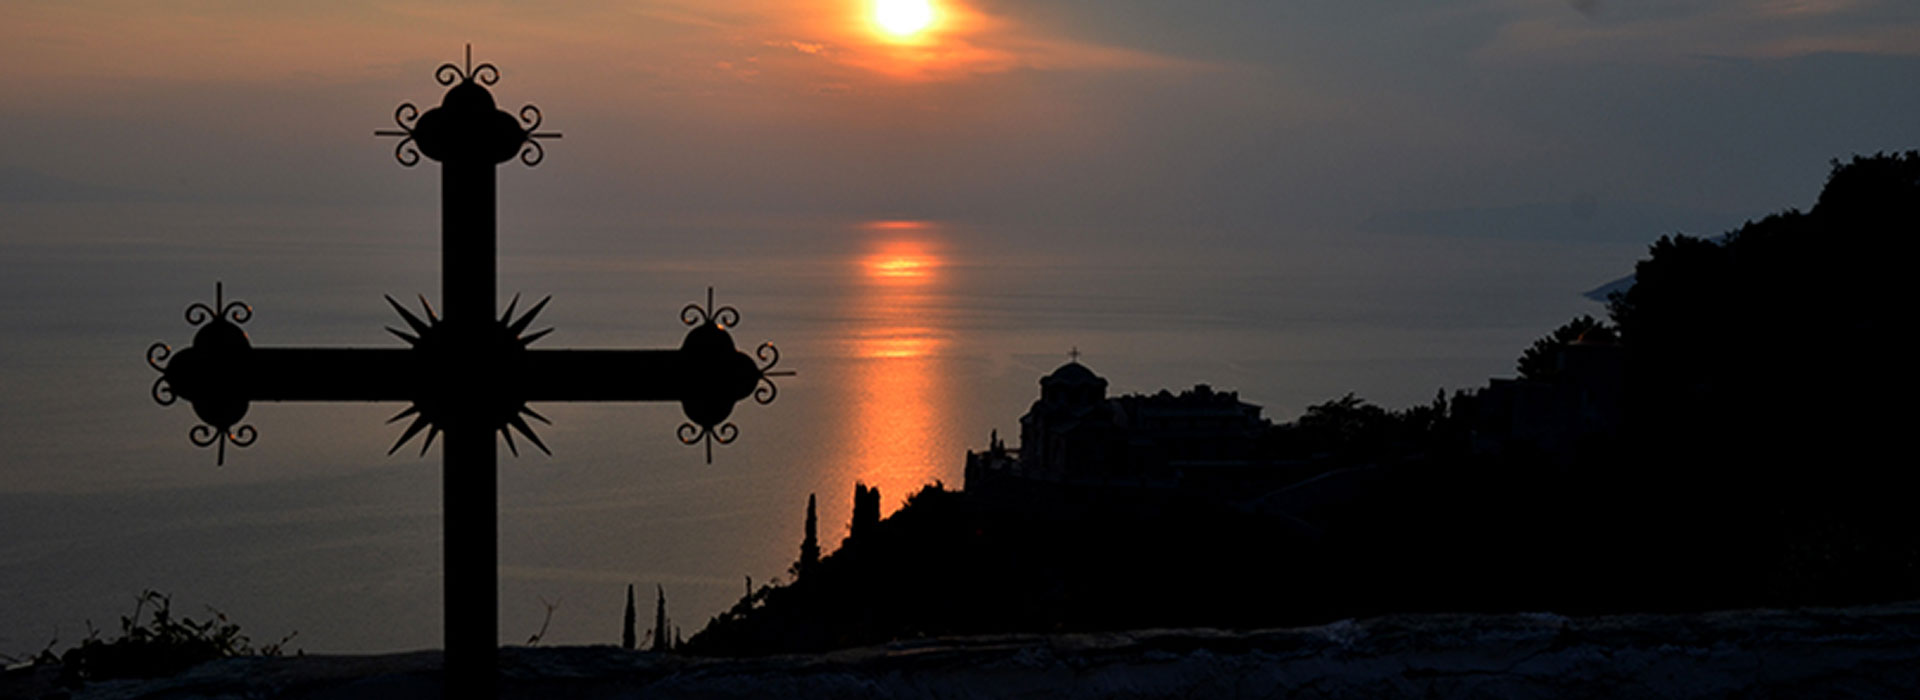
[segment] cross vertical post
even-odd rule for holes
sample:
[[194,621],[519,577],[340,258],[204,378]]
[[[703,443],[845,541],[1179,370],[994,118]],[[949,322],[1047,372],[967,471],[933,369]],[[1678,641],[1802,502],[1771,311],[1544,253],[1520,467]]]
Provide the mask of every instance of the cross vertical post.
[[679,401],[689,421],[675,430],[682,444],[704,444],[711,463],[713,442],[731,443],[739,431],[728,419],[735,404],[749,396],[766,405],[778,394],[772,378],[794,373],[774,370],[780,355],[771,343],[761,343],[751,356],[737,349],[728,328],[739,323],[740,313],[730,306],[715,307],[711,287],[704,305],[688,304],[679,316],[691,328],[679,348],[627,350],[538,350],[527,347],[553,329],[525,332],[547,302],[543,299],[515,318],[516,297],[496,320],[496,166],[517,157],[529,167],[544,159],[540,139],[560,136],[540,131],[541,111],[528,104],[515,116],[496,108],[489,86],[499,81],[499,71],[490,64],[472,65],[470,47],[465,65],[444,64],[434,73],[439,84],[450,87],[439,106],[424,112],[407,102],[394,112],[399,129],[375,132],[401,138],[393,152],[402,165],[413,166],[424,156],[442,164],[442,315],[422,300],[424,319],[388,298],[409,329],[387,329],[410,345],[406,349],[254,347],[241,326],[253,315],[251,306],[227,299],[218,283],[214,304],[190,304],[185,319],[198,328],[191,346],[177,351],[162,342],[148,347],[147,362],[160,373],[151,394],[163,406],[185,398],[202,423],[189,430],[190,440],[203,447],[218,445],[222,464],[228,443],[246,448],[258,434],[242,422],[252,401],[411,401],[392,421],[413,418],[389,454],[425,430],[423,456],[443,431],[443,525],[446,696],[463,698],[493,696],[498,687],[498,489],[496,431],[516,455],[515,432],[544,452],[548,449],[524,419],[547,420],[527,406],[528,401]]
[[[443,462],[443,523],[445,662],[450,697],[485,697],[493,695],[498,638],[497,451],[494,429],[479,392],[490,379],[487,334],[496,303],[496,162],[486,157],[484,141],[443,145],[440,159],[442,172],[442,310],[448,344],[458,354],[448,358],[454,374],[470,381],[449,381]],[[493,111],[490,98],[482,111],[450,112],[448,116],[471,121]],[[513,139],[508,154],[518,149],[517,134],[503,133],[496,138]],[[452,123],[442,129],[473,129],[466,124]],[[416,129],[415,140],[437,138]]]
[[[498,641],[497,508],[496,393],[511,386],[501,386],[510,348],[495,341],[493,317],[496,298],[496,168],[534,141],[539,111],[529,106],[522,113],[534,115],[526,129],[498,108],[484,86],[498,80],[498,71],[489,64],[473,67],[470,46],[466,65],[450,73],[445,65],[436,74],[443,84],[455,83],[439,106],[420,116],[406,133],[422,153],[442,164],[442,306],[437,352],[427,369],[440,415],[434,418],[446,436],[443,451],[443,522],[445,661],[449,693],[456,696],[493,695]],[[525,400],[510,395],[502,398],[517,404]]]

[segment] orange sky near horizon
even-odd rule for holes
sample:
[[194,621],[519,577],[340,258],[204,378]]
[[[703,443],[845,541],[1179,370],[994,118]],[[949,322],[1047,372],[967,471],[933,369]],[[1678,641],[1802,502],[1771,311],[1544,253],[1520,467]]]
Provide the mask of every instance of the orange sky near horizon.
[[[12,122],[75,135],[22,151],[35,175],[123,190],[173,189],[181,165],[208,176],[193,183],[233,197],[265,186],[308,193],[340,189],[347,168],[336,147],[386,126],[397,102],[437,103],[432,70],[473,48],[473,61],[497,65],[502,77],[493,94],[506,108],[531,103],[543,108],[549,128],[597,146],[548,163],[603,175],[563,195],[594,201],[641,189],[684,202],[673,190],[716,192],[747,177],[775,183],[737,189],[751,196],[792,196],[836,178],[862,179],[877,206],[848,216],[921,212],[899,204],[898,190],[951,191],[946,183],[991,181],[981,173],[1013,170],[1010,157],[1076,162],[1109,149],[1115,110],[1059,98],[1042,84],[1052,74],[1186,70],[1179,60],[1095,43],[980,9],[969,0],[940,0],[934,25],[910,38],[888,36],[875,25],[872,0],[613,3],[602,0],[563,4],[343,3],[292,5],[269,3],[160,4],[80,0],[0,6],[0,90],[33,98],[8,103]],[[262,153],[334,169],[255,173]],[[983,158],[980,143],[1037,142]],[[673,182],[656,182],[651,173],[677,172]],[[752,207],[739,196],[729,196],[729,207]]]
[[[972,216],[1163,229],[1201,211],[1227,229],[1262,229],[1279,216],[1315,228],[1351,226],[1384,211],[1499,207],[1583,198],[1745,212],[1801,190],[1776,168],[1746,167],[1727,179],[1716,157],[1804,136],[1806,151],[1767,155],[1783,163],[1896,146],[1899,90],[1857,87],[1898,74],[1919,49],[1920,24],[1885,3],[1741,3],[1717,0],[1661,10],[1619,4],[1592,16],[1560,4],[1483,0],[1364,9],[1338,4],[1021,3],[1010,0],[935,0],[938,18],[928,30],[903,39],[877,30],[871,0],[757,0],[466,4],[440,0],[287,4],[220,0],[190,3],[75,0],[0,3],[0,87],[9,124],[37,135],[0,164],[51,185],[176,198],[295,199],[330,189],[338,201],[368,201],[344,184],[361,167],[339,147],[386,125],[396,102],[436,100],[431,71],[473,45],[475,59],[501,68],[500,102],[541,105],[550,128],[570,135],[552,170],[578,166],[581,176],[551,197],[570,208],[652,192],[646,208],[838,216]],[[1786,95],[1826,91],[1815,103],[1859,103],[1752,122]],[[1688,100],[1712,106],[1676,115],[1667,105]],[[296,172],[258,155],[315,166]]]
[[69,79],[143,79],[209,82],[311,80],[350,81],[428,61],[445,61],[464,43],[476,44],[476,61],[512,55],[514,67],[559,63],[634,70],[660,78],[716,75],[744,81],[777,80],[841,90],[871,80],[944,81],[1023,68],[1131,68],[1175,65],[1176,61],[1134,51],[1084,43],[984,13],[962,0],[940,0],[932,26],[910,36],[892,36],[876,26],[873,0],[824,3],[795,0],[747,0],[725,4],[681,2],[458,6],[429,2],[372,5],[246,3],[192,7],[126,2],[82,2],[13,6],[0,12],[0,56],[10,67],[0,84],[36,83],[44,89]]

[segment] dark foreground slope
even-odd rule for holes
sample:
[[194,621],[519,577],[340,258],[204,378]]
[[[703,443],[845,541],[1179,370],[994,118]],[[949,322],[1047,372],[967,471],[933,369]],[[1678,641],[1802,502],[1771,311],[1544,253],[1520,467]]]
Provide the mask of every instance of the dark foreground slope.
[[[1920,686],[1920,603],[1855,608],[1567,618],[1548,614],[1395,616],[1296,629],[1228,633],[1209,630],[1162,630],[1107,634],[1025,635],[930,639],[821,654],[725,659],[661,655],[602,647],[504,649],[505,698],[870,698],[1317,697],[1389,698],[1774,697],[1811,698],[1900,697]],[[380,656],[251,657],[216,660],[171,678],[91,684],[71,694],[75,699],[282,698],[371,700],[436,696],[439,691],[437,651]],[[0,683],[2,697],[50,697],[29,671],[9,672]]]

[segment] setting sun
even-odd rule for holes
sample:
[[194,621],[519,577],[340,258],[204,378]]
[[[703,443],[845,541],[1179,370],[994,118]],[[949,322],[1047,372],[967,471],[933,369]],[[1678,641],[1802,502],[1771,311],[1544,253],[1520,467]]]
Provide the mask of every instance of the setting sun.
[[929,27],[935,19],[935,11],[931,0],[876,0],[874,4],[873,22],[884,32],[895,37],[909,37]]

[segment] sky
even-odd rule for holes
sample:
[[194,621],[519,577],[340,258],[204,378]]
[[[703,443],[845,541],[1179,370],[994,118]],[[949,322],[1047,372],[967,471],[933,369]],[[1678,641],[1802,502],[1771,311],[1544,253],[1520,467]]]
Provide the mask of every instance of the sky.
[[1528,342],[1574,314],[1603,311],[1579,294],[1625,275],[1654,238],[1673,231],[1712,235],[1781,209],[1811,206],[1832,158],[1920,147],[1920,5],[1909,0],[1101,0],[935,0],[932,26],[904,38],[880,31],[867,0],[628,2],[6,2],[0,11],[0,326],[0,599],[30,601],[2,612],[0,654],[40,644],[40,633],[122,613],[132,587],[157,586],[200,597],[269,630],[299,629],[315,651],[419,648],[436,642],[436,459],[387,459],[390,406],[276,405],[250,413],[262,440],[221,467],[186,442],[189,412],[152,406],[142,352],[152,341],[187,342],[180,311],[220,281],[259,312],[246,328],[260,345],[395,345],[380,294],[433,293],[438,275],[438,177],[394,163],[393,116],[400,103],[438,104],[434,67],[472,57],[498,67],[500,106],[538,105],[553,139],[538,167],[500,167],[501,292],[554,293],[551,347],[665,346],[681,339],[674,313],[711,283],[744,312],[743,342],[778,339],[789,377],[775,405],[738,410],[743,436],[705,468],[672,437],[678,408],[543,406],[556,456],[503,463],[503,631],[538,629],[544,596],[566,596],[555,640],[607,641],[620,583],[664,581],[694,623],[733,603],[745,573],[763,582],[790,563],[804,494],[820,493],[823,528],[847,512],[852,480],[884,481],[889,503],[935,478],[956,484],[965,449],[1014,432],[1040,376],[1078,347],[1119,393],[1211,383],[1261,405],[1278,421],[1349,391],[1397,408],[1507,372]]
[[570,151],[526,184],[557,209],[611,223],[637,212],[699,220],[742,216],[906,218],[1048,226],[1059,235],[1145,245],[1175,232],[1216,246],[1288,230],[1425,225],[1427,212],[1511,217],[1530,208],[1635,212],[1685,223],[1724,221],[1807,204],[1831,157],[1913,146],[1919,102],[1920,7],[1897,0],[1576,0],[1189,3],[942,0],[928,32],[896,41],[877,31],[864,2],[485,3],[11,2],[0,8],[0,115],[17,135],[0,154],[0,197],[10,201],[83,200],[346,204],[406,201],[430,185],[369,163],[382,152],[339,146],[369,137],[400,100],[434,101],[428,70],[474,45],[477,59],[502,67],[502,104],[538,103]]

